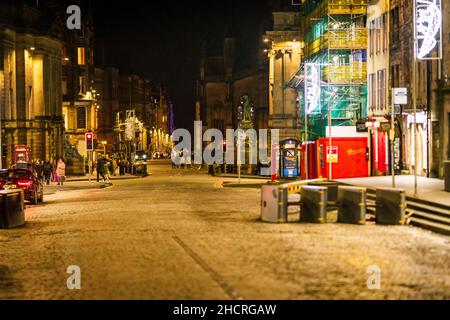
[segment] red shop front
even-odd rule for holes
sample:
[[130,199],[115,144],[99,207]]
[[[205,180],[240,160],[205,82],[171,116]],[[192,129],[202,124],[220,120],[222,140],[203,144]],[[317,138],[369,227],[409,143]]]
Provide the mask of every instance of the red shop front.
[[[311,179],[315,179],[318,177],[317,160],[317,146],[316,142],[309,142],[307,143],[303,143],[301,147],[301,179],[304,180]],[[306,163],[306,148],[308,148],[308,160]],[[309,169],[308,171],[308,175],[306,175],[305,167],[306,168],[307,166]]]
[[[331,153],[330,155],[329,142],[329,138],[322,138],[316,141],[317,163],[317,178],[339,179],[346,178],[369,177],[368,146],[367,138],[361,138],[357,137],[345,138],[339,138],[333,138],[331,145]],[[330,161],[332,165],[331,172],[331,178],[329,175],[329,165]]]

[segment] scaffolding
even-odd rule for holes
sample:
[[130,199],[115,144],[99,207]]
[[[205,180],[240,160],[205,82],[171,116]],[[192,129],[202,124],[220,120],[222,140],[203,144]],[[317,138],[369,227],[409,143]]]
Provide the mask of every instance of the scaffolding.
[[358,120],[366,116],[367,83],[366,61],[367,33],[365,20],[367,0],[318,0],[305,0],[304,11],[306,19],[305,54],[305,62],[317,64],[320,68],[321,89],[320,100],[316,109],[309,113],[308,127],[313,134],[320,137],[325,136],[326,128],[330,123],[334,126],[344,126],[355,125]]

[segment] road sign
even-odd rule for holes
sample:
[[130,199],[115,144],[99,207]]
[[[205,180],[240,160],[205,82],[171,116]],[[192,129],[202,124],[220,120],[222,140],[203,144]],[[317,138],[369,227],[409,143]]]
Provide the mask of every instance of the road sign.
[[396,105],[405,105],[408,103],[407,94],[407,88],[393,88],[393,100],[394,98],[393,104]]

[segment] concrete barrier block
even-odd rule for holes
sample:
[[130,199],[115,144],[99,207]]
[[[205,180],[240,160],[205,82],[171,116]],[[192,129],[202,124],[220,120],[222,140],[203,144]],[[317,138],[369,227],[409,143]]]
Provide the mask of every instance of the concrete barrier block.
[[395,225],[401,225],[405,224],[406,198],[405,190],[401,189],[387,188],[380,188],[376,190],[376,224]]
[[366,223],[366,188],[343,186],[338,187],[338,200],[339,204],[338,213],[338,222],[344,223],[357,224],[362,225]]
[[327,188],[318,186],[304,186],[301,190],[301,205],[300,222],[317,223],[327,223]]

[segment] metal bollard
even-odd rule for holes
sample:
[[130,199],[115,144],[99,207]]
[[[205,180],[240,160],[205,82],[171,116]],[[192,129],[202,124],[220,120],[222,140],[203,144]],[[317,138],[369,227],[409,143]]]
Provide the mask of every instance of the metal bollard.
[[339,204],[338,211],[338,222],[363,225],[366,221],[366,188],[354,187],[340,186],[338,189],[338,200]]
[[401,225],[405,224],[406,199],[405,190],[400,189],[386,188],[380,188],[376,190],[376,224],[395,225]]
[[276,185],[267,184],[262,186],[261,193],[261,220],[266,222],[277,223],[283,223],[288,221],[287,209],[288,205],[288,194],[287,189]]
[[301,190],[301,205],[300,222],[317,223],[327,223],[327,187],[309,186],[304,186]]

